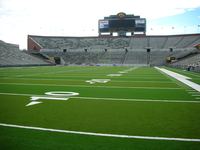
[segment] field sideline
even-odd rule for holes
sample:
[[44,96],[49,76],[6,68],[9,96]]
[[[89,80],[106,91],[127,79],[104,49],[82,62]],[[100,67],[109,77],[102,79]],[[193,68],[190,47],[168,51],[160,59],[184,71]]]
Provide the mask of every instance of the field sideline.
[[[200,93],[192,89],[186,85],[154,68],[148,67],[121,67],[67,66],[33,67],[11,68],[0,68],[0,149],[7,149],[82,149],[86,150],[93,149],[116,149],[114,150],[123,149],[167,149],[194,150],[200,148]],[[200,84],[200,74],[164,67],[167,69],[191,78],[191,81]],[[72,93],[78,93],[74,96]]]

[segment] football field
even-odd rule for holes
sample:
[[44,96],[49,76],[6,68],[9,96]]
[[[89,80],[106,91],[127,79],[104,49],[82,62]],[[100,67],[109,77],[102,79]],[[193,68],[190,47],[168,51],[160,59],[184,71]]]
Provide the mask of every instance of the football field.
[[[105,150],[131,150],[135,149],[140,150],[196,150],[200,149],[200,93],[194,90],[188,86],[160,71],[152,67],[125,67],[115,66],[111,67],[85,66],[53,66],[49,67],[32,67],[0,68],[0,149],[33,150],[31,149],[44,150],[64,149],[81,150],[92,150],[96,149]],[[190,80],[196,83],[200,84],[200,74],[174,69],[166,68],[168,69],[191,78]]]

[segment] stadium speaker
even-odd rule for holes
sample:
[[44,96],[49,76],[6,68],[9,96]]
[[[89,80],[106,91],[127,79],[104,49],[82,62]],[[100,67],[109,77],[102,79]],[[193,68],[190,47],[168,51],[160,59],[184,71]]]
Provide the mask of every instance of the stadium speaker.
[[148,53],[152,50],[150,48],[147,48],[147,53]]
[[87,49],[84,49],[85,52],[87,52]]
[[173,48],[170,48],[170,52],[173,52]]

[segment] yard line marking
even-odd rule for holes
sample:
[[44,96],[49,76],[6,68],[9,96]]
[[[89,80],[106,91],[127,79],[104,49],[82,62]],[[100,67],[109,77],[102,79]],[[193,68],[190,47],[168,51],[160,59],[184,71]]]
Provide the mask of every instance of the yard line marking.
[[[120,79],[147,79],[149,80],[154,79],[158,79],[162,80],[167,78],[159,77],[160,76],[156,77],[151,77],[137,76],[131,76],[127,75],[129,76],[120,76]],[[49,77],[53,78],[58,77],[56,78],[64,77],[66,78],[71,77],[81,78],[79,77],[84,78],[88,78],[88,76],[84,75],[86,76],[78,75],[55,75],[53,76],[39,76],[42,77]],[[28,76],[23,75],[21,76],[13,76],[16,78],[24,78],[39,77],[37,76],[31,76],[31,77],[27,75]],[[102,75],[92,75],[92,77],[97,78],[104,76],[106,76],[106,74]],[[4,76],[6,77],[2,77],[5,78],[12,78],[10,77]]]
[[107,101],[105,100],[116,101],[126,101],[141,102],[156,102],[171,103],[200,103],[200,101],[196,101],[180,100],[161,100],[145,99],[132,99],[116,98],[103,98],[89,97],[72,97],[72,99],[75,98],[74,99],[78,98],[76,99],[92,99],[99,100],[103,100]]
[[198,94],[200,92],[197,91],[193,91],[195,92],[187,92],[190,94]]
[[[162,100],[154,99],[156,100],[152,99],[133,99],[117,98],[105,98],[101,97],[103,98],[93,97],[69,97],[72,99],[81,99],[96,100],[103,100],[107,101],[105,100],[116,101],[125,101],[140,102],[156,102],[171,103],[200,103],[200,101],[188,100]],[[26,94],[10,93],[0,93],[0,95],[7,95],[22,96],[30,96],[28,97],[35,96],[41,96],[41,97],[45,95],[30,94]]]
[[197,91],[193,89],[188,89],[185,91],[192,92]]
[[200,139],[190,138],[182,138],[166,137],[161,137],[145,136],[129,135],[118,134],[114,134],[98,133],[90,132],[76,131],[70,130],[54,129],[50,128],[34,127],[30,126],[16,125],[12,124],[0,123],[0,126],[16,128],[27,129],[43,131],[55,132],[62,133],[72,134],[85,135],[96,136],[107,137],[124,138],[133,139],[137,139],[154,140],[162,140],[173,141],[177,141],[194,142],[200,142]]
[[66,71],[66,73],[71,72],[76,72],[81,70],[85,71],[93,69],[94,68],[83,68],[79,69],[81,68],[75,68],[77,69],[68,70],[62,71],[64,70],[59,70],[55,72],[50,71],[46,72],[45,70],[45,72],[35,73],[28,74],[24,75],[25,74],[21,75],[23,74],[19,75],[14,75],[17,77],[23,77],[35,75],[48,74],[54,74],[59,73],[57,74],[61,73],[65,73]]
[[[50,80],[65,81],[85,81],[85,79],[80,79],[82,80],[78,79],[66,79],[68,78],[64,79],[56,78],[55,79],[49,78],[51,79],[41,78],[17,78],[7,77],[3,77],[5,78],[0,78],[4,80],[10,79],[21,80],[47,80],[48,82],[48,80],[52,81]],[[137,82],[141,82],[144,83],[142,82],[147,83],[145,82],[154,83],[175,83],[171,81],[142,81],[144,80],[138,81],[140,80],[134,81],[120,80],[113,79],[112,82],[121,82],[119,83],[123,82],[126,82],[131,83],[129,82],[133,83]],[[89,78],[88,76],[87,79]]]
[[167,89],[172,90],[170,89],[175,89],[179,90],[180,88],[181,90],[184,88],[179,87],[175,88],[165,87],[131,87],[133,86],[129,87],[113,86],[96,86],[80,85],[66,85],[50,84],[37,84],[21,83],[0,83],[0,85],[26,85],[31,86],[29,85],[34,86],[34,85],[37,86],[56,86],[60,87],[58,86],[63,87],[81,87],[96,88],[117,88],[121,89],[123,88],[127,89],[125,88],[130,89],[161,89],[165,90]]
[[[147,80],[155,79],[159,79],[162,80],[167,78],[161,77],[157,76],[159,77],[149,77],[137,76],[139,77],[133,76],[117,76],[121,78],[119,79],[142,79],[140,78],[145,79],[149,79]],[[67,77],[65,78],[70,77],[76,77],[80,78],[81,77],[88,78],[88,76],[84,76],[80,75],[79,76],[77,75],[56,75],[52,76],[46,76],[49,77],[59,77],[57,78],[62,77]],[[104,76],[102,75],[94,75],[91,77],[98,78]],[[25,77],[25,78],[29,76],[27,75],[26,77],[25,75],[23,76],[16,77],[18,78]],[[47,77],[45,76],[40,76],[43,77]]]
[[0,93],[0,95],[7,95],[20,96],[44,96],[44,95],[30,94],[26,94],[12,93]]

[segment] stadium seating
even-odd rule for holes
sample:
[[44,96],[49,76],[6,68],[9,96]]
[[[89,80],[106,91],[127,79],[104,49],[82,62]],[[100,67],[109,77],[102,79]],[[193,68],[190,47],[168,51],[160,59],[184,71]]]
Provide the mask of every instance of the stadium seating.
[[180,68],[185,69],[189,71],[193,71],[200,72],[200,52],[196,52],[198,53],[194,53],[184,57],[175,62],[169,65],[176,68]]
[[[162,36],[141,36],[137,35],[133,37],[110,37],[112,36],[104,37],[52,37],[38,36],[28,35],[35,41],[33,42],[38,43],[41,47],[40,53],[53,57],[55,56],[62,58],[65,64],[117,64],[126,65],[130,64],[135,65],[135,64],[154,65],[164,65],[166,62],[166,58],[173,55],[174,57],[178,58],[188,54],[190,51],[194,50],[194,45],[200,43],[200,34],[192,34],[190,35],[184,35]],[[147,49],[151,50],[147,53]]]
[[0,66],[19,66],[28,65],[26,66],[33,65],[46,65],[50,64],[48,63],[43,60],[32,56],[26,53],[19,50],[19,46],[14,44],[6,43],[2,41],[0,41]]
[[184,35],[164,36],[148,36],[124,37],[54,37],[36,36],[32,36],[30,35],[31,38],[42,46],[42,48],[49,49],[73,49],[90,48],[95,49],[100,48],[122,49],[121,48],[127,47],[131,49],[143,49],[147,47],[151,47],[155,49],[166,49],[171,47],[178,48],[185,48],[194,46],[196,44],[200,43],[200,36],[199,34],[193,35]]

